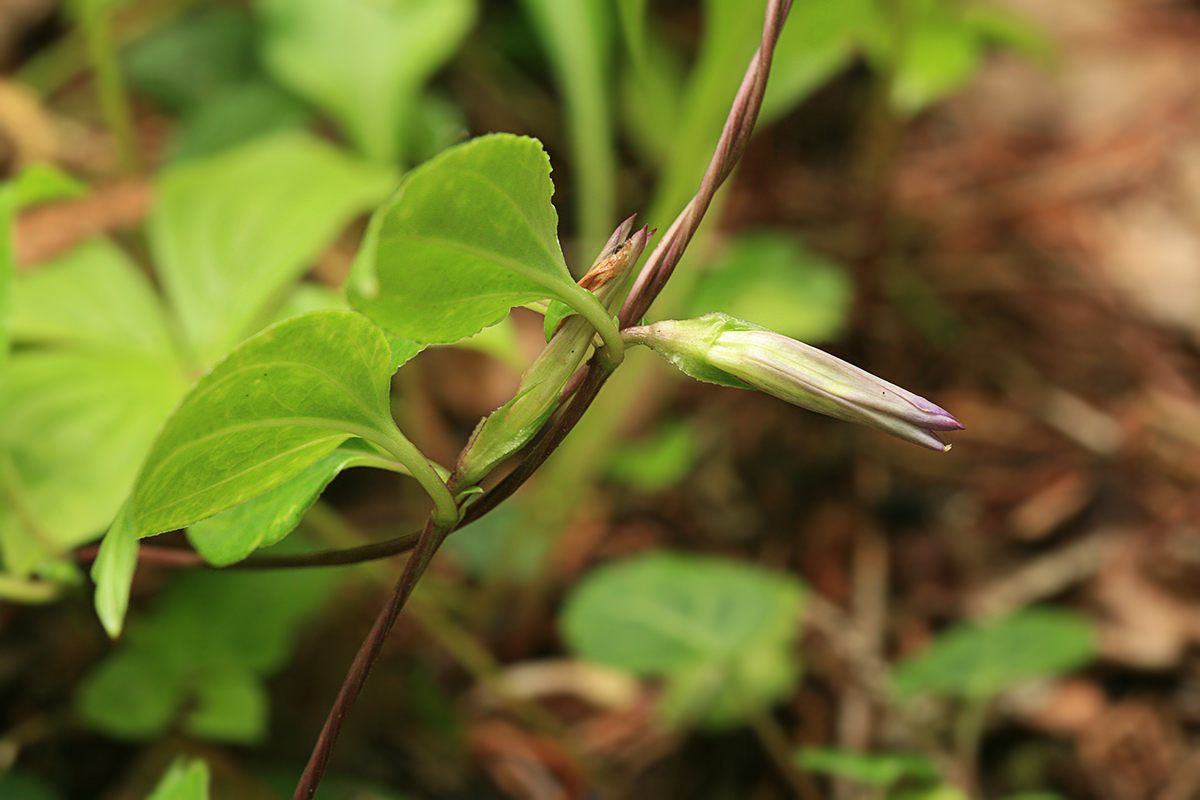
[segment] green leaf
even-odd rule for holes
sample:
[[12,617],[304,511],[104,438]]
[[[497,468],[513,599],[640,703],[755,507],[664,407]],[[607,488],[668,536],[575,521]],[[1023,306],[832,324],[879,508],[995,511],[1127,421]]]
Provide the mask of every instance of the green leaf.
[[686,475],[696,463],[699,455],[699,445],[695,431],[691,425],[683,420],[663,424],[642,440],[620,445],[613,449],[608,472],[613,479],[648,493],[660,491],[674,485]]
[[901,61],[896,65],[892,91],[892,105],[902,115],[913,115],[962,88],[972,80],[982,63],[983,43],[972,28],[966,24],[957,7],[939,0],[919,0],[909,3],[908,20],[909,32],[901,53]]
[[157,295],[132,261],[122,250],[107,240],[99,239],[84,243],[20,278],[14,289],[13,337],[19,341],[77,345],[116,351],[128,351],[162,359],[168,364],[178,364],[176,345]]
[[297,99],[266,79],[259,78],[235,86],[215,96],[186,114],[178,128],[168,154],[169,161],[176,163],[208,157],[257,138],[305,126],[312,116],[310,110]]
[[136,530],[132,527],[128,503],[118,514],[115,521],[102,541],[91,571],[91,576],[96,585],[94,603],[100,621],[110,637],[115,638],[121,634],[128,605],[131,583],[137,563],[138,541]]
[[349,442],[273,489],[189,527],[187,534],[189,542],[207,562],[216,566],[224,566],[244,559],[257,549],[274,544],[291,532],[328,484],[347,467],[365,463],[375,463],[383,459],[360,448],[351,448]]
[[751,566],[722,560],[656,552],[602,568],[586,578],[569,599],[559,623],[569,648],[581,657],[648,676],[663,676],[667,681],[664,707],[675,722],[697,720],[706,726],[721,727],[744,721],[746,715],[786,696],[794,684],[799,669],[792,649],[799,630],[804,591],[797,580]]
[[1055,54],[1054,44],[1047,34],[1032,21],[1001,6],[988,3],[971,3],[962,8],[963,22],[986,41],[1019,52],[1041,64],[1050,64]]
[[267,66],[282,83],[331,115],[353,143],[367,156],[381,163],[393,164],[403,157],[400,147],[414,104],[423,85],[454,52],[474,21],[475,3],[468,0],[257,0],[256,6],[265,24],[263,56]]
[[481,137],[450,149],[409,173],[399,190],[378,217],[375,273],[359,273],[347,290],[352,304],[386,329],[404,338],[429,343],[457,341],[501,320],[514,305],[546,298],[560,299],[587,317],[596,327],[613,327],[603,306],[570,278],[556,237],[557,215],[551,204],[550,160],[537,140],[502,134]]
[[209,800],[209,772],[206,762],[201,759],[190,759],[184,756],[179,756],[172,763],[147,800]]
[[102,532],[113,520],[132,487],[139,468],[160,426],[187,387],[179,366],[119,349],[80,348],[64,350],[25,350],[13,358],[0,391],[0,451],[6,452],[11,466],[5,485],[13,502],[0,503],[0,542],[6,569],[19,575],[28,574],[43,558],[82,543]]
[[16,264],[12,238],[12,224],[16,212],[24,208],[64,197],[76,196],[85,192],[87,187],[53,167],[41,164],[33,164],[22,170],[14,180],[0,185],[0,379],[4,374],[9,354],[15,302]]
[[209,365],[272,317],[271,303],[278,303],[287,285],[301,275],[316,255],[335,238],[349,220],[385,197],[395,181],[393,171],[356,160],[307,134],[287,133],[260,140],[210,159],[188,163],[163,173],[157,188],[157,200],[147,226],[160,278],[187,340],[200,364]]
[[140,534],[148,535],[189,525],[277,486],[325,456],[352,435],[389,446],[401,437],[390,416],[389,380],[392,370],[392,352],[382,332],[362,316],[352,312],[328,311],[301,315],[270,327],[241,345],[198,382],[171,417],[149,454],[134,493],[134,514]]
[[625,44],[635,65],[640,64],[644,65],[646,58],[646,0],[617,0],[617,11]]
[[11,187],[3,184],[0,188],[0,379],[4,374],[9,354],[12,307],[12,295],[16,269],[12,238],[13,200]]
[[850,65],[855,57],[864,28],[877,24],[880,16],[875,0],[810,0],[794,4],[777,45],[760,117],[760,125],[766,124],[786,113],[803,101],[835,75]]
[[626,67],[621,77],[619,105],[617,111],[632,143],[646,166],[656,167],[666,162],[670,155],[676,138],[675,126],[679,118],[680,108],[685,86],[685,60],[678,51],[651,28],[645,32],[644,69]]
[[752,319],[763,326],[795,339],[813,342],[835,338],[845,324],[852,298],[853,286],[844,269],[809,252],[793,237],[770,231],[741,235],[732,240],[711,269],[700,280],[690,306],[690,317],[720,311],[740,319]]
[[979,626],[961,626],[939,637],[923,652],[900,663],[895,673],[894,691],[897,697],[905,699],[924,694],[984,699],[1029,680],[1065,674],[1088,663],[1095,656],[1095,635],[1091,625],[1078,615],[1048,608],[1027,610],[1002,620]]
[[245,10],[228,5],[194,9],[157,28],[133,42],[126,52],[126,72],[131,85],[141,94],[171,112],[185,114],[198,108],[224,92],[256,78],[260,73],[255,59],[253,21]]
[[869,754],[822,748],[803,748],[795,753],[794,762],[803,771],[834,776],[871,786],[887,788],[906,778],[914,779],[923,783],[937,781],[939,777],[938,769],[926,758],[912,754],[894,753]]
[[585,253],[599,249],[611,231],[615,206],[617,169],[610,104],[611,86],[612,13],[610,0],[523,0],[523,5],[533,21],[551,61],[556,82],[564,99],[564,109],[575,171],[580,238]]
[[7,800],[58,800],[59,796],[49,788],[40,780],[32,776],[7,771],[0,775],[0,795]]
[[327,571],[294,571],[251,573],[193,572],[176,578],[148,616],[134,619],[118,648],[86,677],[75,700],[80,716],[89,725],[116,738],[150,741],[179,723],[186,733],[203,738],[244,743],[260,742],[266,732],[267,700],[262,680],[278,671],[287,661],[301,626],[329,595],[335,575]]
[[51,165],[42,163],[34,163],[24,168],[9,185],[12,187],[14,207],[16,211],[62,199],[80,197],[88,193],[88,185]]
[[704,5],[704,29],[698,54],[677,106],[663,108],[656,125],[670,132],[672,138],[654,204],[646,218],[647,224],[665,230],[694,194],[712,154],[747,65],[761,39],[765,0],[705,0]]

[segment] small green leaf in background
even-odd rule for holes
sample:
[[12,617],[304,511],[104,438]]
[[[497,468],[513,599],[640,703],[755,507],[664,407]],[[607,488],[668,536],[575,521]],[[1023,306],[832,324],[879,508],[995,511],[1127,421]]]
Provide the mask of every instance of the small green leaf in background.
[[272,82],[260,69],[255,54],[254,22],[244,9],[225,5],[192,9],[134,42],[128,50],[128,75],[133,88],[179,118],[167,159],[174,162],[210,155],[265,134],[303,125],[311,115],[303,103]]
[[698,723],[715,729],[735,725],[790,693],[798,676],[799,666],[793,649],[800,630],[805,591],[798,580],[753,566],[719,559],[658,552],[601,568],[585,578],[568,600],[559,624],[570,651],[581,657],[642,675],[665,678],[663,712],[676,724]]
[[153,792],[146,800],[209,800],[209,772],[206,762],[201,759],[191,759],[181,756],[176,758],[161,779]]
[[848,67],[856,57],[864,31],[881,23],[878,0],[808,0],[794,5],[777,45],[760,117],[760,124],[766,124],[794,108],[839,72]]
[[894,675],[894,691],[898,698],[905,699],[924,694],[946,697],[985,699],[1029,680],[1062,675],[1087,664],[1095,655],[1095,634],[1091,623],[1076,614],[1049,608],[1024,610],[1002,620],[981,625],[960,626],[940,636],[924,651],[901,662]]
[[623,443],[613,449],[608,474],[613,479],[647,493],[657,492],[675,485],[693,468],[699,456],[699,445],[695,431],[691,424],[682,420],[663,423],[647,436],[639,440]]
[[148,228],[155,263],[167,297],[179,318],[186,340],[200,364],[208,366],[270,319],[287,286],[299,277],[351,219],[381,201],[393,189],[395,171],[355,159],[310,135],[284,132],[214,157],[177,166],[161,174]]
[[300,101],[269,80],[257,78],[228,89],[197,108],[181,120],[167,155],[168,161],[173,164],[208,157],[260,137],[307,126],[312,115],[310,110]]
[[775,232],[759,232],[740,236],[730,241],[711,270],[701,277],[691,304],[689,316],[698,316],[719,310],[739,319],[752,319],[763,326],[789,337],[809,342],[825,341],[836,337],[845,323],[852,299],[853,284],[843,268],[808,251],[794,237]]
[[478,579],[490,578],[502,570],[505,577],[517,583],[527,582],[536,576],[539,566],[545,562],[549,548],[549,540],[522,536],[518,511],[514,504],[507,503],[447,539],[444,548],[471,577]]
[[302,624],[326,599],[337,575],[320,569],[254,573],[194,572],[179,576],[159,598],[155,607],[146,617],[132,619],[118,647],[85,678],[75,702],[85,723],[113,737],[130,740],[150,740],[178,725],[187,734],[211,740],[250,744],[261,741],[267,730],[267,695],[263,681],[285,665]]
[[646,166],[658,166],[666,160],[674,143],[674,132],[673,123],[678,117],[685,84],[686,70],[685,59],[674,47],[651,28],[644,30],[644,49],[645,69],[638,69],[635,61],[632,65],[625,64],[620,83],[620,101],[617,112],[628,138]]
[[158,358],[147,358],[130,350],[83,348],[28,349],[12,359],[0,391],[0,446],[6,453],[14,470],[0,477],[12,502],[0,503],[0,540],[6,571],[26,576],[39,562],[95,537],[111,523],[133,485],[138,470],[156,432],[187,386],[180,370]]
[[579,237],[584,253],[597,250],[609,235],[614,221],[617,168],[611,106],[613,29],[614,25],[611,0],[522,0],[522,4],[534,24],[550,62],[555,80],[563,100],[564,115],[571,146]]
[[169,327],[163,308],[152,286],[125,252],[108,240],[96,239],[83,243],[23,276],[14,289],[13,337],[19,341],[122,350],[157,358],[178,365],[178,347]]
[[9,353],[12,304],[11,298],[16,269],[12,238],[12,224],[14,213],[13,191],[10,185],[0,185],[0,377],[3,376]]
[[374,249],[377,258],[373,273],[361,265],[347,292],[354,306],[396,335],[419,342],[446,343],[465,338],[502,319],[513,306],[545,298],[559,299],[593,319],[598,314],[607,321],[607,314],[591,294],[577,285],[569,274],[557,238],[557,215],[553,206],[549,158],[536,139],[502,134],[481,137],[443,152],[408,174],[397,193],[376,216],[363,248]]
[[874,787],[889,788],[906,778],[926,783],[936,781],[940,778],[936,767],[926,758],[912,754],[892,753],[867,754],[834,749],[814,748],[804,748],[796,752],[794,763],[803,771],[834,776]]
[[7,771],[0,774],[0,796],[7,800],[57,800],[58,795],[36,778],[26,775]]
[[476,11],[473,0],[257,0],[256,6],[265,26],[262,58],[278,80],[317,107],[328,113],[364,155],[380,163],[393,165],[404,158],[401,148],[413,109],[423,85],[455,51],[473,23]]
[[896,65],[892,93],[892,104],[903,115],[914,114],[959,90],[973,79],[982,63],[984,44],[965,22],[957,5],[940,0],[914,0],[907,4],[907,38],[901,51],[901,61]]
[[197,383],[168,421],[148,455],[134,492],[134,514],[139,533],[148,535],[189,525],[273,488],[325,456],[352,435],[388,442],[400,436],[390,415],[389,393],[393,354],[381,330],[355,312],[321,311],[295,317],[270,327],[242,344]]
[[[372,454],[360,440],[351,440],[275,488],[188,527],[187,536],[194,549],[209,563],[215,566],[225,566],[243,560],[257,549],[277,543],[297,526],[304,514],[330,482],[346,468],[361,464],[377,464],[383,458]],[[350,447],[357,441],[362,447]]]
[[13,288],[12,336],[25,347],[11,358],[4,381],[0,381],[0,446],[6,467],[0,471],[0,488],[7,502],[0,502],[0,545],[6,571],[23,577],[43,562],[101,533],[111,522],[127,494],[157,429],[187,386],[162,309],[145,279],[127,256],[107,242],[92,240],[20,277]]
[[137,92],[169,112],[186,115],[225,92],[260,75],[255,56],[253,20],[245,10],[227,4],[191,9],[136,40],[126,50],[126,74],[131,85]]
[[61,198],[78,196],[87,190],[84,185],[51,166],[40,164],[33,164],[22,170],[14,180],[0,185],[0,376],[2,376],[9,352],[11,318],[16,304],[12,296],[16,277],[16,266],[12,238],[12,226],[16,213],[24,208]]
[[962,8],[964,22],[987,44],[1010,49],[1044,65],[1051,64],[1056,53],[1054,44],[1046,32],[1032,21],[1000,5],[989,3],[969,3]]

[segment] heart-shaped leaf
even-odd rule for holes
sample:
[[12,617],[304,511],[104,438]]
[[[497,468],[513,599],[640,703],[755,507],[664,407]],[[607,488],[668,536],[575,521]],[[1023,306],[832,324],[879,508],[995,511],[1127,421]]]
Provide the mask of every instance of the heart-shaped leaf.
[[339,444],[353,435],[390,446],[403,437],[396,429],[389,410],[389,377],[392,372],[392,352],[383,333],[359,313],[321,310],[278,323],[246,341],[198,382],[170,419],[151,450],[133,494],[134,516],[140,534],[148,535],[189,525],[273,488],[333,451]]
[[536,139],[501,134],[482,137],[446,151],[411,172],[393,198],[378,212],[368,239],[376,255],[374,273],[358,274],[348,292],[353,305],[385,328],[404,338],[429,343],[457,341],[499,321],[515,305],[546,298],[560,299],[588,318],[599,331],[613,326],[603,306],[571,279],[558,243],[549,158]]

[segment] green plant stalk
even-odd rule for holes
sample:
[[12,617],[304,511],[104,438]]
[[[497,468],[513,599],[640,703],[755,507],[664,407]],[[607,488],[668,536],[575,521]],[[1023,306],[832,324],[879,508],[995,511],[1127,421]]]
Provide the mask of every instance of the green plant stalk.
[[[49,46],[41,49],[19,69],[15,76],[16,81],[31,88],[40,95],[45,96],[55,94],[88,68],[87,46],[78,31],[69,31]],[[129,3],[112,15],[112,36],[118,48],[135,40],[169,20],[183,13],[204,0],[141,0],[136,3]]]
[[611,230],[615,207],[617,166],[613,143],[612,117],[608,95],[611,86],[606,77],[610,72],[607,27],[600,20],[588,19],[590,10],[603,13],[603,3],[587,0],[564,3],[559,0],[524,0],[524,5],[537,26],[554,64],[556,79],[564,98],[566,124],[577,180],[574,192],[579,218],[580,249],[584,253],[596,252]]
[[85,1],[79,17],[90,62],[95,75],[102,113],[113,140],[122,172],[126,177],[138,174],[143,171],[134,130],[133,117],[113,37],[109,16],[96,0]]
[[383,448],[407,469],[426,491],[434,503],[433,520],[439,527],[450,529],[456,525],[459,518],[458,507],[445,481],[435,468],[415,446],[396,430],[390,426],[386,431],[354,431],[353,433]]
[[972,796],[978,796],[978,755],[991,706],[991,698],[982,698],[970,697],[965,699],[963,705],[958,711],[954,726],[954,747],[956,759],[961,767],[963,779],[968,783],[967,792]]
[[[655,195],[645,219],[653,227],[667,226],[690,200],[703,173],[722,130],[730,100],[734,97],[741,79],[741,65],[746,63],[757,45],[765,1],[755,0],[737,6],[721,3],[706,3],[708,9],[723,13],[714,14],[706,19],[700,54],[685,92],[680,119],[667,121],[673,125],[673,143],[656,186]],[[707,213],[706,218],[719,218],[719,208]],[[656,308],[662,308],[661,300],[656,303]]]

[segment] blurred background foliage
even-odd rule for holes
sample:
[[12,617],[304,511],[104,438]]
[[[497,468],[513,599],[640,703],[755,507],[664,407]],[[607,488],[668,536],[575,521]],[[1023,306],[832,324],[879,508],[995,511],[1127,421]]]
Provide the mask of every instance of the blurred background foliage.
[[[633,353],[586,420],[520,497],[451,539],[393,637],[338,748],[322,798],[779,797],[906,800],[1193,797],[1197,790],[1196,484],[1200,482],[1198,102],[1192,58],[1200,33],[1195,4],[1109,0],[797,0],[777,53],[758,135],[653,314],[663,318],[722,310],[825,347],[952,410],[969,428],[941,458],[742,392],[684,384]],[[502,130],[539,137],[550,151],[567,262],[581,272],[619,219],[632,214],[663,231],[695,191],[760,32],[765,0],[9,0],[0,10],[0,532],[0,797],[287,798],[351,656],[397,569],[393,561],[327,572],[195,572],[142,564],[125,635],[109,643],[94,616],[76,549],[95,541],[116,516],[156,429],[195,377],[262,326],[307,310],[337,307],[369,215],[411,167],[466,137]],[[416,443],[448,466],[479,418],[505,401],[543,339],[538,314],[519,308],[503,323],[465,342],[424,352],[394,378],[394,414]],[[276,548],[350,547],[419,526],[424,498],[388,474],[347,469],[313,505],[290,510],[301,525]],[[171,540],[225,561],[286,535],[234,517]],[[220,553],[211,540],[236,527],[241,539]]]

